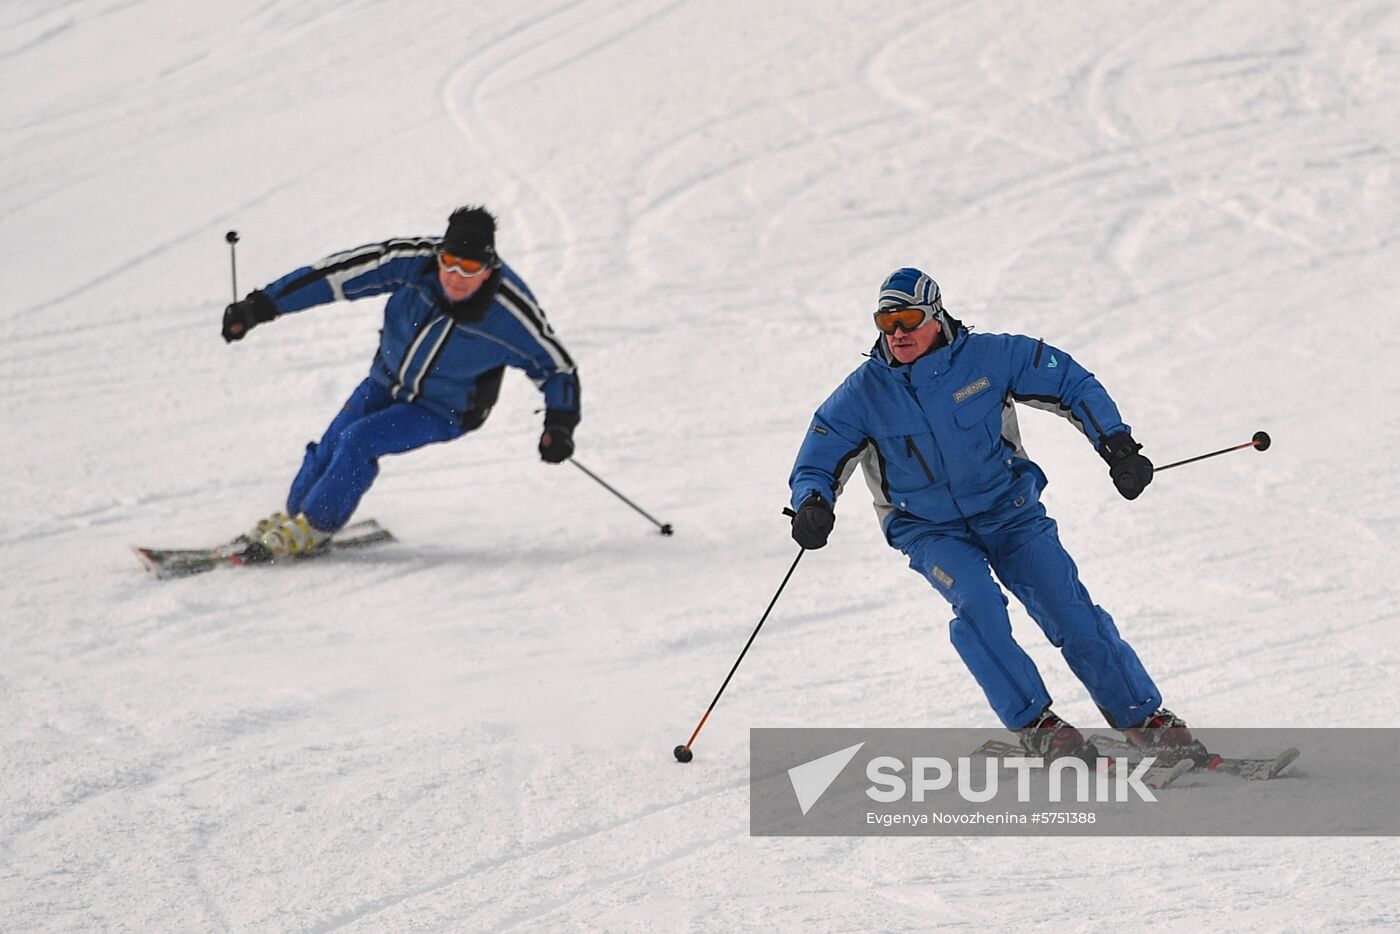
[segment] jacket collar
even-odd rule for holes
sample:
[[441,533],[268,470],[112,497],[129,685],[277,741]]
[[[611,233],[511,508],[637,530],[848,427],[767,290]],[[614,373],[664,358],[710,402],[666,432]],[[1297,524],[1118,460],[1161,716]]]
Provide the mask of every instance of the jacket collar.
[[477,292],[463,302],[455,303],[449,301],[441,286],[437,273],[437,262],[435,258],[426,261],[421,274],[429,280],[428,286],[440,310],[460,323],[467,324],[480,322],[485,318],[495,300],[503,279],[502,269],[498,266],[489,273],[487,280]]
[[953,360],[961,351],[968,337],[967,329],[959,329],[951,342],[943,345],[925,354],[909,364],[901,364],[891,356],[883,336],[878,337],[870,355],[875,365],[893,376],[900,376],[913,382],[921,382],[945,372],[951,367]]

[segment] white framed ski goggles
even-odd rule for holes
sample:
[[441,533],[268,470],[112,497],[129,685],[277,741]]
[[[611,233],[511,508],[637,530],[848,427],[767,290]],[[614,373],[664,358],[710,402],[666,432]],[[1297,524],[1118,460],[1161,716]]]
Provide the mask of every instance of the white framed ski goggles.
[[459,257],[444,251],[438,251],[437,256],[439,265],[442,269],[452,272],[465,278],[474,278],[491,269],[491,263],[487,260],[483,260],[472,258]]

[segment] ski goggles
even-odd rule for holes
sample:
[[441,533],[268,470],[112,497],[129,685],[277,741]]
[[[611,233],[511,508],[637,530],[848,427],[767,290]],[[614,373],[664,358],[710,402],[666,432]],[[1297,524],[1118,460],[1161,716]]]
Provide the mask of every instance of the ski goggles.
[[892,335],[899,329],[909,332],[922,327],[933,317],[934,308],[930,306],[906,306],[906,307],[883,310],[875,313],[873,317],[877,327],[883,334]]
[[473,278],[489,270],[491,266],[490,261],[471,258],[459,257],[449,253],[440,251],[437,255],[438,261],[441,268],[467,278]]

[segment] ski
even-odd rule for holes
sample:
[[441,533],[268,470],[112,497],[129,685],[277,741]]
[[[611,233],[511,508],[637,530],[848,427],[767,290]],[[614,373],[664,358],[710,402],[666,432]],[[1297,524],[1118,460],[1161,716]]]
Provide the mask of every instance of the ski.
[[[1189,758],[1175,762],[1156,764],[1145,773],[1141,780],[1144,785],[1156,791],[1166,788],[1194,768],[1194,764]],[[1018,744],[994,740],[989,740],[972,753],[973,757],[1001,759],[1028,756],[1027,751]],[[1112,766],[1114,758],[1099,747],[1100,757],[1104,764],[1100,767],[1105,770]]]
[[[1288,748],[1271,758],[1234,758],[1211,754],[1201,765],[1204,771],[1232,775],[1247,780],[1270,780],[1276,778],[1300,756],[1300,749]],[[1123,740],[1102,735],[1094,735],[1089,739],[1100,751],[1133,760],[1142,758],[1144,751]]]
[[[231,541],[211,548],[195,549],[169,549],[135,546],[131,547],[143,565],[158,579],[169,579],[192,576],[222,567],[237,567],[252,564],[276,563],[260,557],[257,551],[250,551],[251,539],[244,534]],[[369,519],[351,523],[339,531],[324,545],[310,555],[298,556],[292,560],[315,558],[336,551],[361,548],[395,541],[394,536],[376,521]]]

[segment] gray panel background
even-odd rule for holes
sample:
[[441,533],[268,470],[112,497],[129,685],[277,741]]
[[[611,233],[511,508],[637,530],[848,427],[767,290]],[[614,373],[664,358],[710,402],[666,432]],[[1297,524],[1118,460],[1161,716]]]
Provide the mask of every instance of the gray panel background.
[[[1156,794],[1157,802],[1145,802],[1130,794],[1128,802],[1078,802],[1069,790],[1058,804],[1048,800],[1049,780],[1043,771],[1031,776],[1029,802],[1017,801],[1017,771],[1005,767],[998,772],[998,794],[985,804],[965,801],[954,786],[927,794],[923,803],[912,802],[910,794],[888,805],[868,797],[867,763],[879,755],[895,756],[905,764],[898,774],[908,782],[913,756],[941,757],[955,763],[990,739],[1010,741],[1010,733],[987,729],[754,729],[750,731],[751,833],[758,836],[1067,835],[1394,836],[1400,831],[1400,729],[1282,729],[1196,730],[1211,751],[1234,757],[1269,757],[1296,746],[1302,754],[1278,779],[1257,782],[1196,769]],[[801,812],[788,769],[856,744],[865,743],[805,816]],[[974,758],[971,788],[985,787],[984,760]],[[927,823],[883,825],[890,814],[897,820],[928,818]],[[1069,814],[1033,823],[1036,814]],[[1005,823],[967,823],[992,818]]]

